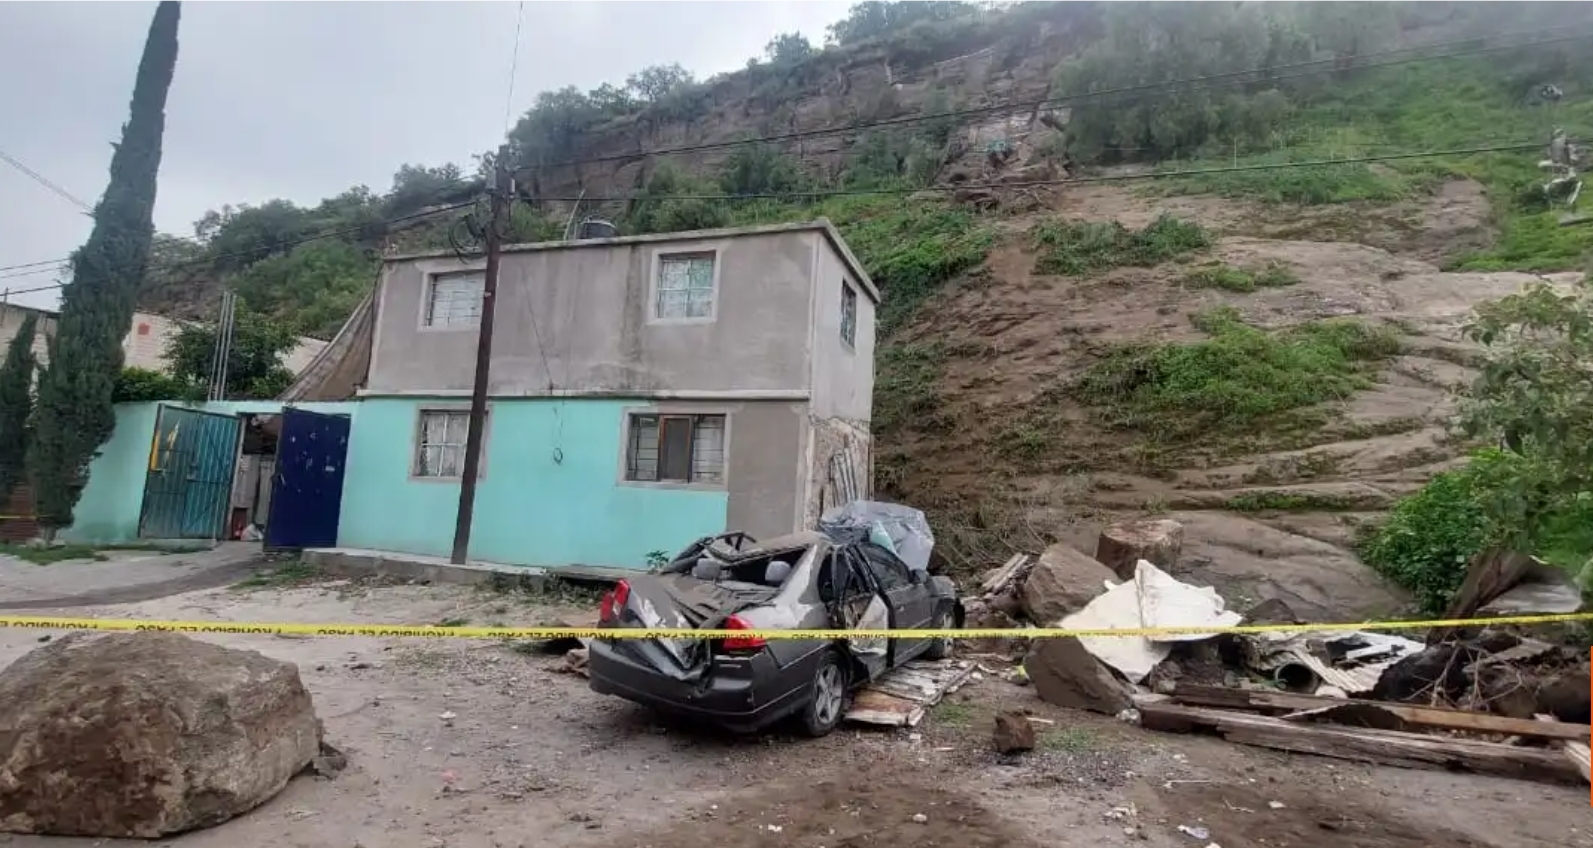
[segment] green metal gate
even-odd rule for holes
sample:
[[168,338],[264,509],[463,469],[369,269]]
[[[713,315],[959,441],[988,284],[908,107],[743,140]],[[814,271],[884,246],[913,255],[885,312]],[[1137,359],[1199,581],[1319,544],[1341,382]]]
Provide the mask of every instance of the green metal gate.
[[139,537],[161,539],[224,539],[242,423],[235,416],[162,405],[158,408],[139,523]]

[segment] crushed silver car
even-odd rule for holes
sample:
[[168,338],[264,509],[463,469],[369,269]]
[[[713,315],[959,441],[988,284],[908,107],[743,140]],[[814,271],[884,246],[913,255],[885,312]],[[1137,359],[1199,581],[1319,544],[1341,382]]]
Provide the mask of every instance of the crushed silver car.
[[[738,532],[695,541],[658,572],[621,581],[602,598],[599,628],[667,628],[753,631],[783,629],[944,630],[962,626],[963,610],[955,586],[948,578],[927,573],[932,538],[920,512],[893,505],[861,503],[824,517],[819,530],[759,541]],[[589,682],[593,691],[617,696],[667,712],[703,719],[736,731],[754,732],[791,718],[809,735],[823,736],[840,724],[851,692],[912,659],[949,657],[953,639],[764,639],[751,635],[727,639],[595,639],[590,645]]]

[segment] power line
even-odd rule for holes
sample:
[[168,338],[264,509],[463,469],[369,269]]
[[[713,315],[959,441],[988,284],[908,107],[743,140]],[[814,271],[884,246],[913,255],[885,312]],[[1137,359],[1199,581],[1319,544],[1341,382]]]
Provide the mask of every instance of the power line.
[[512,113],[512,105],[515,86],[524,12],[524,2],[521,0],[517,9],[517,18],[511,62],[507,86],[507,93],[504,114],[504,131],[506,135],[511,127]]
[[[832,127],[773,134],[755,137],[577,159],[544,164],[538,167],[551,168],[634,160],[647,157],[709,151],[750,144],[770,143],[845,134],[871,129],[1004,112],[1032,111],[1047,106],[1074,105],[1112,105],[1146,99],[1120,97],[1126,94],[1149,94],[1185,86],[1219,83],[1278,82],[1342,70],[1339,58],[1330,58],[1264,68],[1254,68],[1217,74],[1051,97],[1039,100],[1015,101],[935,113],[926,113]],[[1357,58],[1352,71],[1479,55],[1488,53],[1593,39],[1593,32],[1508,44],[1487,45],[1487,41],[1558,32],[1554,30],[1532,30],[1485,38],[1432,43],[1365,54]],[[1480,45],[1472,49],[1412,56],[1385,62],[1364,63],[1366,59],[1459,46]],[[1277,71],[1312,69],[1280,76]]]
[[[370,224],[320,232],[296,239],[268,244],[261,243],[252,249],[235,251],[208,257],[165,265],[153,265],[147,271],[172,271],[192,267],[201,267],[224,259],[254,256],[263,248],[285,249],[324,239],[364,232]],[[385,226],[447,213],[475,205],[475,200],[434,208],[385,220],[380,223]],[[66,283],[56,283],[29,288],[9,290],[9,294],[23,294],[62,288]]]
[[0,159],[53,193],[78,207],[84,211],[92,214],[93,210],[91,206],[68,191],[3,151],[0,151]]
[[[1218,174],[1363,164],[1387,161],[1472,155],[1497,152],[1517,152],[1542,148],[1542,143],[1483,146],[1444,150],[1395,153],[1346,158],[1256,164],[1130,174],[992,183],[964,183],[940,186],[842,189],[741,194],[664,195],[651,197],[633,195],[598,197],[587,195],[586,200],[594,202],[612,202],[682,200],[726,201],[765,199],[799,200],[807,198],[882,195],[907,195],[925,192],[952,192],[983,189],[1001,190],[1157,179],[1169,179]],[[568,197],[544,197],[539,200],[567,202],[575,199]]]

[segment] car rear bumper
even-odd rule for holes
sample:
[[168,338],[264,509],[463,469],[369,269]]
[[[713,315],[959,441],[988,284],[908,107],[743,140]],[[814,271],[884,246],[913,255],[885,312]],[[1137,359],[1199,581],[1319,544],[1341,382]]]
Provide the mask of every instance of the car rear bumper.
[[611,643],[595,640],[590,643],[588,668],[591,690],[600,694],[612,695],[665,712],[708,722],[735,732],[759,732],[804,707],[811,691],[799,669],[781,668],[766,652],[724,668],[715,668],[704,683],[689,683],[676,680],[618,651]]

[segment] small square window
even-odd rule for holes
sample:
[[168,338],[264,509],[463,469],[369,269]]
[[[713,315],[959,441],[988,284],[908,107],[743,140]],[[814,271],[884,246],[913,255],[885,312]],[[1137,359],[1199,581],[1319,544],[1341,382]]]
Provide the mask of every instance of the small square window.
[[627,457],[626,479],[633,481],[719,484],[724,482],[726,417],[722,415],[667,415],[645,414],[631,416]]
[[[462,479],[469,424],[469,412],[461,410],[423,410],[420,414],[413,473],[417,477],[443,479]],[[478,478],[481,469],[478,465]]]
[[855,289],[848,283],[843,281],[843,289],[841,305],[841,322],[840,331],[843,342],[849,346],[854,346],[856,338],[857,306],[857,295]]
[[424,326],[429,327],[450,328],[478,327],[481,317],[485,277],[484,272],[463,272],[435,275],[430,278],[428,285]]
[[653,306],[655,318],[669,320],[713,318],[714,312],[715,284],[715,257],[713,252],[665,255],[660,257],[655,302]]

